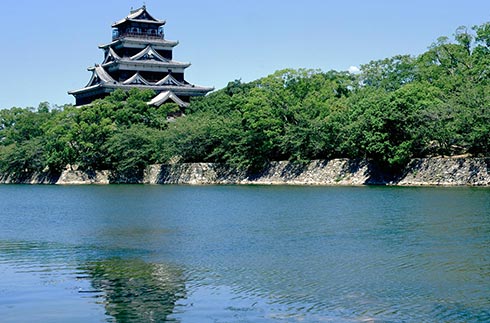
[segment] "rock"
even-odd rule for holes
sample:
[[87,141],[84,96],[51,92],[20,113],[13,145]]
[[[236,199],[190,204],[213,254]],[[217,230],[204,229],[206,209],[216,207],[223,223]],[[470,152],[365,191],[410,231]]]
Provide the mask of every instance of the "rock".
[[[173,163],[165,165],[151,165],[145,171],[142,179],[131,180],[135,183],[152,184],[176,184],[199,185],[219,184],[294,185],[340,185],[344,186],[375,185],[422,186],[490,186],[490,158],[471,158],[467,157],[449,158],[434,158],[414,159],[398,174],[391,174],[366,160],[335,159],[331,160],[318,160],[302,165],[286,161],[272,162],[261,172],[257,174],[252,174],[232,168],[222,164],[204,163]],[[108,184],[119,177],[109,171],[85,172],[79,170],[75,167],[68,167],[58,176],[45,173],[31,174],[21,177],[15,177],[8,174],[0,175],[0,183],[60,184],[64,185],[75,184]]]

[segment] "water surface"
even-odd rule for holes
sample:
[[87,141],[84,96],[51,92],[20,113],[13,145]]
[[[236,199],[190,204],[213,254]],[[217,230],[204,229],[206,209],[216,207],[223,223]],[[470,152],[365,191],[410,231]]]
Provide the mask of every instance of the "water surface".
[[47,322],[347,322],[490,322],[490,189],[467,188],[307,187],[231,186],[190,187],[186,186],[10,186],[2,185],[0,191],[0,316],[7,322],[42,321]]

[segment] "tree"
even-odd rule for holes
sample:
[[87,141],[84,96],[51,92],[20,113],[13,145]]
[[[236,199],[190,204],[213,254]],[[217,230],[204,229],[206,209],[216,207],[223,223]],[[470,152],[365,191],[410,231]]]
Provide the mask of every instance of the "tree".
[[381,88],[387,91],[393,91],[398,89],[404,85],[409,83],[415,80],[417,71],[415,62],[417,61],[412,57],[408,55],[398,55],[393,57],[375,61],[372,61],[367,64],[361,65],[361,69],[360,80],[363,85],[372,87]]
[[105,164],[110,165],[112,170],[117,174],[116,181],[134,181],[142,178],[145,168],[149,165],[156,162],[158,154],[157,149],[158,138],[162,135],[161,131],[153,129],[141,124],[136,124],[127,129],[119,129],[112,134],[104,144],[102,148],[106,152],[105,156],[106,160]]
[[7,146],[0,146],[0,171],[2,175],[7,174],[15,181],[23,181],[29,178],[33,174],[44,170],[45,161],[43,151],[43,142],[41,138],[33,138],[35,139],[28,140],[21,143],[14,143]]

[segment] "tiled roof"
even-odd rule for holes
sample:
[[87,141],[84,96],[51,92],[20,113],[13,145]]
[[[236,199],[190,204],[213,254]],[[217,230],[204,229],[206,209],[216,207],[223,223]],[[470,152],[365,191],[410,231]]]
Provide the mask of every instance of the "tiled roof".
[[165,91],[160,93],[156,96],[149,102],[146,104],[151,105],[159,106],[161,105],[169,100],[171,100],[177,104],[181,107],[186,107],[189,105],[183,101],[175,94],[171,91]]
[[112,27],[116,27],[128,21],[135,22],[154,24],[160,25],[164,25],[166,22],[163,20],[159,20],[150,15],[146,9],[146,6],[144,6],[140,8],[132,11],[131,12],[128,16],[116,22],[112,25]]

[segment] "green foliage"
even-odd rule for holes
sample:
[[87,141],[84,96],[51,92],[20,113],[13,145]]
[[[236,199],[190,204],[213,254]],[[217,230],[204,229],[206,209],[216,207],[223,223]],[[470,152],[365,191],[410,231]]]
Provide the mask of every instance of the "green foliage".
[[10,109],[6,109],[0,110],[0,145],[8,145],[14,143],[20,143],[43,135],[43,132],[41,128],[48,120],[59,112],[58,108],[54,108],[50,111],[49,106],[45,101],[39,105],[37,110],[30,108],[19,108],[15,107]]
[[361,79],[362,83],[367,86],[381,88],[388,91],[393,91],[415,80],[417,73],[417,69],[414,63],[414,58],[408,55],[398,55],[393,57],[371,62],[361,66],[361,72],[362,70]]
[[134,125],[127,129],[119,129],[103,144],[102,148],[107,159],[106,164],[111,165],[110,167],[118,176],[118,181],[131,181],[142,177],[145,168],[149,165],[156,162],[158,154],[158,140],[161,135],[161,131],[140,124]]
[[198,162],[202,161],[209,162],[222,162],[227,158],[228,150],[232,148],[227,146],[240,137],[237,132],[240,126],[236,118],[224,117],[212,113],[200,112],[178,120],[170,124],[168,131],[166,131],[161,151],[165,153],[168,158],[175,157],[184,162]]
[[387,168],[396,169],[406,164],[410,158],[468,153],[477,156],[489,156],[490,150],[490,22],[479,26],[457,28],[453,38],[441,37],[424,53],[416,57],[401,55],[370,62],[361,66],[361,74],[353,75],[346,72],[285,69],[250,83],[237,80],[203,98],[194,98],[182,117],[169,121],[167,117],[181,112],[178,106],[170,103],[157,108],[146,104],[155,94],[147,90],[116,91],[106,98],[79,108],[68,106],[57,108],[42,102],[38,108],[15,108],[0,111],[0,172],[19,178],[33,172],[47,169],[58,172],[70,165],[89,170],[109,169],[114,171],[120,181],[130,181],[141,176],[143,171],[149,164],[169,161],[225,163],[248,171],[258,171],[270,161],[289,160],[302,164],[312,159],[347,158],[368,158]]
[[41,172],[44,168],[46,163],[43,151],[43,143],[41,138],[33,138],[35,139],[25,141],[21,143],[14,143],[7,146],[0,146],[0,173],[9,175],[12,179],[21,181],[29,177],[36,172]]

